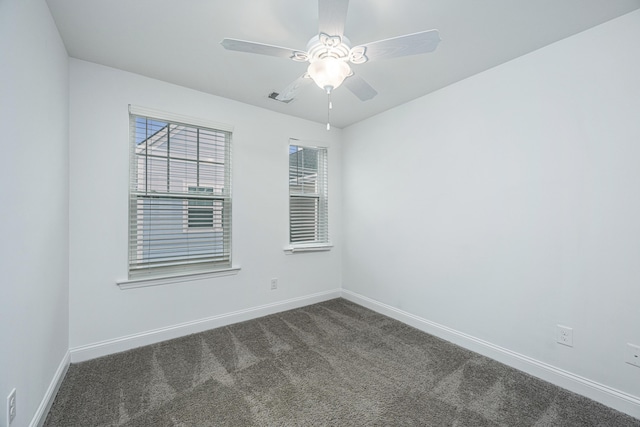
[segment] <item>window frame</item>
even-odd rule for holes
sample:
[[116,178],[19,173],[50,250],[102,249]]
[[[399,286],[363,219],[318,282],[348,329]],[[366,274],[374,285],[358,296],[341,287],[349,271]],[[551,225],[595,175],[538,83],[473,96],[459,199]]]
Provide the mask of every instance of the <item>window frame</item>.
[[[129,146],[130,154],[129,203],[128,214],[129,220],[127,270],[127,280],[117,281],[121,288],[136,287],[183,281],[212,276],[223,276],[236,273],[240,269],[232,265],[232,203],[231,180],[233,127],[228,125],[201,119],[130,105],[129,110]],[[194,179],[194,171],[184,172],[183,190],[167,190],[167,195],[182,201],[183,211],[181,219],[182,231],[186,239],[193,233],[214,233],[216,221],[215,203],[223,203],[219,213],[223,228],[219,242],[217,236],[212,236],[213,245],[222,245],[219,256],[214,248],[204,254],[206,261],[199,263],[188,255],[184,256],[179,255],[167,266],[158,266],[139,267],[137,262],[139,249],[137,237],[140,232],[134,217],[141,215],[138,200],[151,200],[148,190],[142,191],[136,190],[137,169],[136,138],[135,130],[130,128],[135,124],[136,117],[154,120],[171,125],[185,126],[186,131],[197,130],[196,150],[201,148],[200,144],[204,143],[200,136],[200,131],[204,129],[217,135],[223,133],[224,160],[223,167],[223,182],[221,191],[213,190],[209,198],[207,192],[196,194],[199,200],[211,201],[213,227],[189,227],[189,204],[193,197],[189,197],[189,187],[208,187],[200,182],[199,174],[195,183],[189,181]],[[193,141],[186,138],[183,142],[185,149],[193,147]],[[199,154],[190,164],[197,164],[198,171],[202,164]],[[172,179],[171,172],[168,168],[167,181]],[[167,162],[171,162],[171,154],[167,151]],[[148,264],[154,263],[148,259]]]
[[[304,252],[327,251],[333,247],[330,240],[329,227],[329,148],[321,144],[310,142],[306,142],[291,138],[289,141],[288,147],[288,169],[289,173],[288,186],[288,244],[284,249],[286,254],[292,254],[298,252]],[[317,161],[316,172],[317,175],[315,179],[316,191],[311,193],[302,191],[298,192],[292,189],[291,164],[292,147],[298,147],[297,152],[307,149],[310,150],[317,150],[319,157]],[[293,231],[292,216],[292,199],[313,199],[317,200],[318,207],[314,224],[317,229],[315,240],[310,240],[296,241],[292,236]]]

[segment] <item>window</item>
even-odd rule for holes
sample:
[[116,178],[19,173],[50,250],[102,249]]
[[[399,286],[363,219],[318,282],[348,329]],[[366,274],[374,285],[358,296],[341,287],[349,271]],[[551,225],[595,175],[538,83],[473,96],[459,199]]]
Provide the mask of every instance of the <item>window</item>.
[[190,124],[188,119],[152,112],[136,107],[130,107],[130,143],[131,149],[130,176],[129,233],[129,279],[166,276],[227,268],[231,266],[231,203],[230,152],[231,130]]
[[290,145],[289,154],[289,188],[290,244],[294,245],[303,244],[328,244],[327,161],[327,148],[309,147],[297,145]]

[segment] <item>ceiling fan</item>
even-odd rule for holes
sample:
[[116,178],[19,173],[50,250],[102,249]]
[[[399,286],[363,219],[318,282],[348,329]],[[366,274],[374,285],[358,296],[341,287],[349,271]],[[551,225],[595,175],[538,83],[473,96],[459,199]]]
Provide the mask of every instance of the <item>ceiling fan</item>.
[[350,41],[344,34],[344,28],[349,0],[318,0],[319,12],[319,34],[310,40],[305,51],[236,39],[224,38],[221,43],[224,49],[280,57],[299,62],[310,62],[307,71],[284,89],[275,99],[284,102],[293,100],[300,88],[313,81],[329,95],[329,111],[332,107],[330,98],[332,91],[343,84],[362,101],[370,100],[378,94],[366,81],[352,71],[350,64],[358,65],[373,60],[393,58],[431,52],[436,49],[440,41],[439,32],[435,30],[429,30],[382,40],[352,47]]

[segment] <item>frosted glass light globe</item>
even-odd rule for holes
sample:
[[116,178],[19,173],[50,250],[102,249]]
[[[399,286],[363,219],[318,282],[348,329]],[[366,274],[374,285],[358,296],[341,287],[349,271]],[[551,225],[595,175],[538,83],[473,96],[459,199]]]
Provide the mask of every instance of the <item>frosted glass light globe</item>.
[[334,89],[340,86],[345,79],[347,77],[351,74],[351,70],[349,66],[344,60],[330,57],[318,59],[310,64],[307,71],[309,75],[319,87],[329,93]]

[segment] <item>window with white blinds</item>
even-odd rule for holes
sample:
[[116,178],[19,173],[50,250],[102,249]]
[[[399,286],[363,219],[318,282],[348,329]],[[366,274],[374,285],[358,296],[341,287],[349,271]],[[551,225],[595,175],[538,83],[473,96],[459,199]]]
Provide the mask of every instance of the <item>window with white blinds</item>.
[[302,244],[317,244],[328,243],[328,204],[327,149],[323,148],[294,145],[290,145],[289,154],[289,193],[290,241],[291,245]]
[[129,279],[157,277],[227,268],[231,267],[231,149],[231,131],[195,125],[176,120],[176,116],[164,117],[160,114],[145,114],[145,110],[130,107],[130,148],[129,257]]

